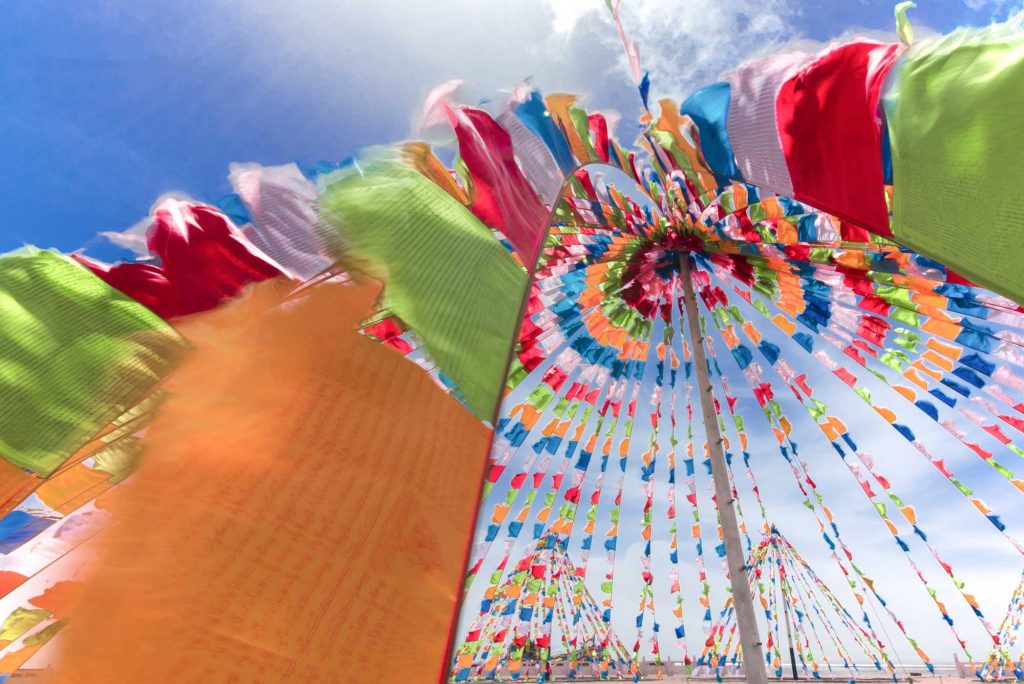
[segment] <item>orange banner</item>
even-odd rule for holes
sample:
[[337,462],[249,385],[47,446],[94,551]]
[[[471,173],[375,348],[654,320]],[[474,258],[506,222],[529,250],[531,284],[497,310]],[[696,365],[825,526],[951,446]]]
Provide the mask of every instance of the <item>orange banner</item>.
[[419,366],[354,331],[376,295],[372,288],[323,284],[297,300],[280,304],[279,290],[262,285],[243,300],[188,322],[183,331],[197,349],[171,381],[168,395],[145,440],[146,448],[138,474],[97,500],[114,515],[114,525],[94,540],[98,563],[61,639],[61,654],[53,682],[265,681],[270,682],[436,682],[441,675],[488,447],[489,432],[471,413],[440,389]]

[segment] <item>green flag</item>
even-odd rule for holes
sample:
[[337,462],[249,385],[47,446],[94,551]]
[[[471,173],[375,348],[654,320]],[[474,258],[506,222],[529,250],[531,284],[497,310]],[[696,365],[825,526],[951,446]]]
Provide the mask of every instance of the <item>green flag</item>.
[[1019,237],[1024,233],[1024,207],[1019,200],[1024,178],[1024,138],[1020,134],[1020,112],[1024,110],[1024,35],[999,25],[981,29],[961,29],[947,36],[921,41],[910,47],[894,68],[884,102],[892,148],[894,193],[892,230],[895,240],[954,269],[983,286],[1024,302],[1024,263]]
[[444,374],[451,378],[478,418],[490,420],[504,382],[503,376],[526,284],[526,275],[492,233],[470,211],[420,173],[396,161],[374,161],[362,170],[345,173],[329,185],[321,201],[330,251],[346,263],[384,281],[386,298],[393,311],[422,338],[430,355]]
[[184,343],[171,327],[150,310],[111,287],[69,259],[56,253],[29,248],[0,257],[0,454],[17,465],[46,476],[117,417],[139,402],[170,368],[175,353]]

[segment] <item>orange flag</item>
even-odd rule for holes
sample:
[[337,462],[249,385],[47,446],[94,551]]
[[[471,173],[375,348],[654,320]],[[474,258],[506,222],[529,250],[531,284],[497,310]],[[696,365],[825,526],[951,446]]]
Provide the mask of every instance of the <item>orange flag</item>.
[[269,283],[224,308],[184,323],[183,332],[197,349],[171,380],[167,398],[151,427],[138,473],[97,500],[113,514],[114,524],[93,541],[97,563],[58,643],[61,653],[50,680],[57,682],[436,682],[441,678],[488,447],[489,432],[472,414],[443,391],[417,365],[354,331],[376,295],[374,288],[324,284],[285,304]]

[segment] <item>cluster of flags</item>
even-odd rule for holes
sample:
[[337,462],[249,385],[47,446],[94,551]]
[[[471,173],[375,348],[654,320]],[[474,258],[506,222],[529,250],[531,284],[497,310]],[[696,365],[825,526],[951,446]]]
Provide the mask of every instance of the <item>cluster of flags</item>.
[[[913,43],[903,23],[901,44],[853,41],[813,54],[776,55],[750,63],[678,104],[664,99],[652,113],[636,47],[622,34],[647,110],[636,144],[618,141],[610,115],[587,111],[574,96],[520,87],[504,102],[469,107],[447,83],[432,94],[420,122],[450,132],[452,164],[418,140],[313,169],[237,164],[229,170],[234,193],[215,202],[161,197],[140,229],[109,236],[138,254],[119,265],[30,247],[0,257],[0,553],[0,675],[29,664],[60,634],[59,681],[139,681],[252,673],[313,681],[342,680],[354,670],[382,680],[519,674],[526,656],[550,662],[555,624],[575,665],[638,677],[641,658],[662,662],[669,641],[691,665],[717,673],[739,662],[731,596],[719,611],[710,588],[727,574],[721,528],[707,519],[710,460],[693,418],[693,344],[705,344],[735,500],[753,493],[758,510],[739,517],[767,626],[792,628],[806,672],[853,666],[852,648],[869,654],[876,670],[896,671],[866,607],[875,605],[927,667],[932,661],[854,555],[796,443],[803,428],[820,431],[933,602],[936,616],[970,657],[942,594],[964,603],[996,649],[1006,640],[1012,616],[994,628],[968,586],[927,535],[912,501],[894,491],[883,460],[859,447],[849,410],[878,415],[894,441],[906,442],[949,481],[942,495],[961,502],[1022,554],[1019,533],[967,484],[957,463],[904,419],[929,420],[1018,491],[1024,484],[1014,471],[1024,425],[1024,281],[1014,240],[1023,218],[1015,203],[1021,144],[1013,129],[1024,77],[1024,37],[1001,25]],[[775,454],[782,458],[851,596],[826,586],[771,524],[754,471]],[[615,555],[633,541],[641,545],[634,640],[611,628],[622,609]],[[459,595],[476,581],[487,581],[481,606],[463,606],[470,628],[460,640],[453,635]],[[849,388],[851,403],[830,409],[812,386],[826,372]],[[745,424],[763,419],[776,444],[751,444]],[[640,524],[621,528],[624,498],[640,499]],[[698,611],[703,635],[686,634],[684,609]],[[766,657],[777,677],[782,657],[775,632]],[[684,335],[686,317],[698,317],[706,339]],[[691,273],[698,299],[684,302],[682,273]],[[660,625],[655,600],[668,604],[673,624]],[[863,380],[869,375],[887,389],[875,397]],[[668,542],[667,566],[657,560],[659,539]],[[792,394],[797,411],[788,416],[780,397]],[[733,476],[741,462],[750,487]],[[629,180],[608,181],[609,166]]]

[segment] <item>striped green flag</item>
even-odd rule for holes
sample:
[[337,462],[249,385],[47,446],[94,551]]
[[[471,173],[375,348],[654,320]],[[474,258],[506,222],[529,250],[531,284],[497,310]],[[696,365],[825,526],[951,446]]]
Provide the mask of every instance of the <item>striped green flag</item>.
[[1024,262],[1021,238],[1024,233],[1024,204],[1019,199],[1024,180],[1024,138],[1020,130],[1020,116],[1024,108],[1024,35],[1003,24],[981,29],[961,29],[943,37],[928,39],[912,45],[895,65],[884,102],[892,148],[894,193],[892,229],[895,240],[952,268],[985,287],[1024,302]]
[[388,306],[421,337],[433,361],[455,384],[478,418],[490,420],[504,383],[503,376],[526,283],[526,274],[487,226],[441,188],[416,171],[396,161],[380,159],[359,170],[345,173],[328,187],[321,199],[323,217],[328,225],[327,245],[334,256],[384,282]]
[[0,257],[0,455],[19,466],[46,476],[111,422],[143,398],[170,368],[175,352],[183,348],[183,340],[161,318],[59,253],[28,248]]

